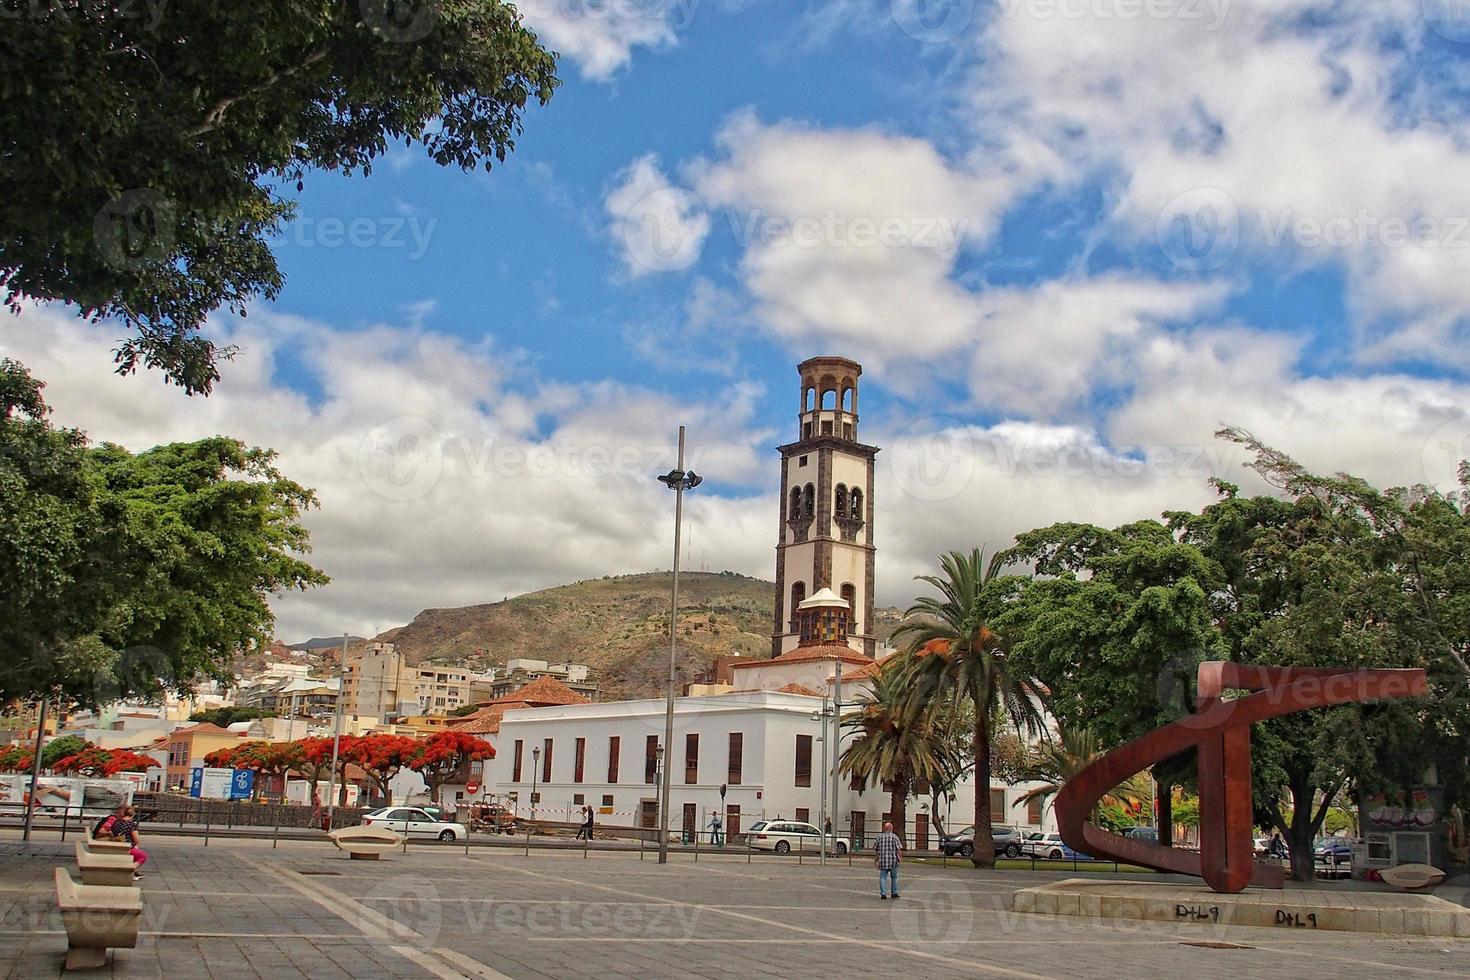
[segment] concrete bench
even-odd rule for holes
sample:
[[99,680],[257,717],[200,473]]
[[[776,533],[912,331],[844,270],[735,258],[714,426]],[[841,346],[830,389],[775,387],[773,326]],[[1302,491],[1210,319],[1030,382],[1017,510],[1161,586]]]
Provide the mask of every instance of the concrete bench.
[[120,887],[132,887],[135,864],[129,853],[114,853],[89,850],[79,841],[75,847],[76,862],[84,885]]
[[104,887],[76,883],[64,868],[56,868],[55,883],[58,907],[67,936],[68,948],[65,963],[65,970],[92,969],[106,966],[108,948],[135,948],[142,919],[142,891],[135,887]]
[[404,840],[397,834],[385,828],[373,826],[358,826],[339,829],[331,832],[329,836],[336,847],[348,853],[350,859],[376,860],[386,853],[403,844]]
[[82,838],[81,844],[90,852],[105,854],[117,854],[130,855],[132,845],[129,841],[96,840],[87,835]]
[[1381,870],[1379,874],[1384,882],[1405,890],[1416,890],[1435,886],[1444,881],[1447,873],[1437,868],[1423,864],[1405,864]]

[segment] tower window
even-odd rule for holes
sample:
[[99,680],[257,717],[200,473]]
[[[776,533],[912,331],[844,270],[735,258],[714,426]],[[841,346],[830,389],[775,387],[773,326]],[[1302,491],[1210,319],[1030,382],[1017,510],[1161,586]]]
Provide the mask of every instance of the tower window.
[[801,515],[802,503],[802,492],[800,488],[793,488],[790,492],[787,519],[792,520],[798,519]]
[[813,426],[811,422],[806,422],[803,427],[803,432],[804,438],[811,439],[813,432]]
[[835,490],[834,505],[834,512],[836,517],[843,518],[847,516],[848,494],[846,486],[842,484],[838,484]]
[[821,406],[823,410],[834,410],[837,408],[838,398],[837,391],[831,387],[823,391],[821,397]]
[[851,490],[849,498],[849,512],[854,519],[865,520],[865,512],[863,509],[863,495],[861,490],[855,488]]
[[810,518],[814,516],[815,512],[815,489],[813,484],[809,483],[804,487],[803,494],[803,510],[802,514],[803,518]]
[[860,633],[858,615],[856,603],[855,586],[850,583],[846,583],[841,586],[840,595],[848,603],[849,615],[849,632],[854,633]]
[[804,467],[808,465],[808,455],[803,455],[799,457],[798,464],[800,467]]
[[790,628],[794,633],[798,626],[798,608],[801,602],[805,601],[806,595],[805,582],[796,582],[791,586]]

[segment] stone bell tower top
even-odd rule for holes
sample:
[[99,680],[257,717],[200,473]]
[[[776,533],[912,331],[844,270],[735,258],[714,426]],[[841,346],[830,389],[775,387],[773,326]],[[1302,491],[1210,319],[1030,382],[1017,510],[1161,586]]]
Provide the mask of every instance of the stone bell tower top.
[[855,442],[857,436],[858,408],[858,379],[863,371],[861,365],[849,359],[835,356],[818,356],[806,360],[797,365],[801,379],[801,395],[799,440],[806,440],[826,435]]

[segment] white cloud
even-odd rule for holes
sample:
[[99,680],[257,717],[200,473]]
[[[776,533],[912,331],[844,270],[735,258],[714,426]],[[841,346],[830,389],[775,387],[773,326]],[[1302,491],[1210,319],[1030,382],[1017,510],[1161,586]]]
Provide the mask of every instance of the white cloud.
[[[315,548],[311,559],[334,578],[329,587],[277,599],[278,635],[288,640],[343,632],[372,633],[403,623],[424,607],[470,604],[600,574],[669,567],[673,501],[653,477],[673,467],[677,421],[690,425],[691,464],[729,483],[762,482],[773,434],[750,425],[760,387],[739,382],[689,402],[612,381],[573,385],[535,377],[520,354],[410,326],[379,325],[351,332],[265,310],[218,327],[221,338],[242,347],[212,397],[190,399],[152,373],[123,379],[110,371],[115,332],[42,307],[0,324],[0,353],[20,359],[43,381],[57,422],[136,449],[220,433],[279,450],[282,471],[318,492],[322,507],[305,516]],[[720,568],[768,572],[770,542],[750,530],[776,524],[772,497],[723,496],[709,483],[690,501],[689,518],[701,552]],[[310,401],[274,376],[280,356],[290,351],[320,389]]]
[[629,63],[636,48],[657,48],[677,43],[679,33],[689,27],[700,0],[522,0],[515,5],[529,26],[535,30],[542,44],[574,61],[583,75],[593,80],[606,81]]
[[609,219],[609,235],[619,249],[628,274],[635,278],[658,272],[682,271],[697,263],[710,228],[710,220],[699,197],[687,189],[674,186],[664,174],[655,155],[649,154],[634,161],[619,175],[618,182],[607,195],[604,206]]

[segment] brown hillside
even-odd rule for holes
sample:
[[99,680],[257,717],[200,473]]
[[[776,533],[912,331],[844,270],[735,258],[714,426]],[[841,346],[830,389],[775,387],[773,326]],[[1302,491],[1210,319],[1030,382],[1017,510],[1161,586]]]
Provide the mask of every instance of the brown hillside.
[[[411,664],[429,661],[467,665],[478,670],[518,657],[587,663],[597,671],[605,701],[662,694],[667,670],[670,572],[658,572],[592,579],[518,596],[496,603],[420,612],[410,624],[381,633],[377,639],[395,642]],[[731,573],[680,572],[680,672],[686,681],[706,671],[717,654],[767,657],[774,600],[774,583]],[[886,609],[875,615],[885,637],[897,622],[898,610]]]

